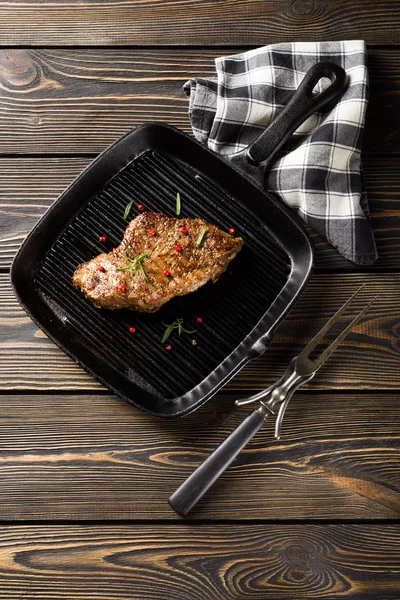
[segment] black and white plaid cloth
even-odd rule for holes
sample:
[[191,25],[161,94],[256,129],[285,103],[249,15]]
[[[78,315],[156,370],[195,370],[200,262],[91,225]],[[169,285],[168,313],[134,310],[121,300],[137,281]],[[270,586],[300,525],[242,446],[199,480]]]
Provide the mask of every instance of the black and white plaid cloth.
[[[190,98],[189,115],[195,137],[214,151],[226,157],[245,148],[252,143],[284,107],[308,70],[317,62],[327,60],[341,65],[346,71],[349,78],[349,85],[337,104],[328,111],[316,113],[299,128],[269,166],[264,178],[265,189],[275,193],[349,260],[365,265],[373,263],[378,256],[368,217],[368,208],[361,167],[361,150],[368,91],[365,42],[357,41],[328,42],[286,43],[267,46],[240,54],[216,59],[217,77],[195,78],[185,83],[184,90]],[[325,86],[322,80],[320,90]]]

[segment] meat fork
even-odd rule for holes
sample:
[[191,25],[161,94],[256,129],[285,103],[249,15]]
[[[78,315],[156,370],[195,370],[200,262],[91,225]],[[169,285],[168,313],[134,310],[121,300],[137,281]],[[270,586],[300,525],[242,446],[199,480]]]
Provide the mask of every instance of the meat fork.
[[275,438],[280,439],[283,417],[290,401],[295,391],[314,377],[316,373],[365,314],[376,298],[372,299],[351,322],[319,356],[311,360],[310,356],[312,352],[345,311],[364,286],[361,286],[335,314],[306,346],[299,355],[293,358],[283,376],[275,383],[264,390],[247,398],[236,401],[236,405],[241,406],[260,401],[260,405],[250,414],[246,418],[230,435],[193,473],[172,495],[169,499],[170,506],[178,513],[185,517],[198,501],[250,441],[266,421],[269,415],[275,415],[277,410],[275,426]]

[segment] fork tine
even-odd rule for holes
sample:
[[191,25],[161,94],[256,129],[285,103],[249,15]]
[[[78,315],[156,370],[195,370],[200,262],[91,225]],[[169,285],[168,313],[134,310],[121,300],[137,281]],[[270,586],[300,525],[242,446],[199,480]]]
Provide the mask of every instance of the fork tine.
[[365,284],[363,284],[328,321],[323,327],[316,335],[306,346],[301,352],[298,357],[307,357],[315,347],[319,344],[326,334],[337,321],[340,317],[347,309],[350,304],[359,293],[364,288]]
[[375,296],[361,311],[333,342],[324,350],[318,358],[313,361],[318,369],[320,368],[325,361],[330,357],[335,350],[357,324],[368,310],[372,304],[377,298],[379,296]]

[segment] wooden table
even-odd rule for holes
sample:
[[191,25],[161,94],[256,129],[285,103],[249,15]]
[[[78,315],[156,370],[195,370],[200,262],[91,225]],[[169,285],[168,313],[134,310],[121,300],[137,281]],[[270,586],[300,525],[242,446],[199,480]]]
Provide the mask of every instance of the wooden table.
[[[305,598],[387,599],[400,597],[400,305],[400,4],[395,0],[329,0],[111,0],[81,0],[0,2],[0,57],[0,351],[1,427],[0,478],[0,599],[193,600],[260,600]],[[107,392],[52,344],[22,311],[14,297],[9,280],[9,265],[24,236],[72,178],[114,139],[144,121],[166,121],[189,132],[187,101],[180,88],[190,76],[214,74],[213,57],[279,41],[365,38],[368,44],[371,92],[365,143],[364,169],[380,259],[373,267],[361,268],[346,261],[314,234],[317,253],[315,274],[294,311],[280,328],[272,351],[248,366],[209,405],[187,418],[174,421],[156,420],[135,410]],[[233,399],[272,383],[302,345],[361,283],[367,283],[360,303],[380,293],[369,314],[311,383],[299,394],[288,412],[281,441],[273,441],[271,426],[263,430],[185,522],[167,507],[167,497],[242,418],[246,410],[233,410]]]

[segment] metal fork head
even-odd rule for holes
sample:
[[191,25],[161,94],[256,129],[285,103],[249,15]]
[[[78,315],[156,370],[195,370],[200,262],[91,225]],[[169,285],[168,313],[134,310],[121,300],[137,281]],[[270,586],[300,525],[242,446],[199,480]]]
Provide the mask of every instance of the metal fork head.
[[[356,291],[325,325],[319,332],[291,362],[282,377],[275,383],[266,389],[247,398],[238,400],[234,403],[238,406],[252,403],[256,401],[260,401],[265,397],[270,396],[268,403],[269,408],[273,408],[275,404],[279,403],[277,397],[273,395],[275,391],[285,388],[286,392],[289,383],[292,389],[291,394],[296,389],[312,378],[319,369],[360,320],[377,297],[373,298],[350,323],[322,353],[316,359],[310,360],[310,354],[314,349],[323,339],[326,334],[336,323],[354,299],[364,287],[364,284]],[[277,423],[277,430],[281,426]]]
[[331,355],[357,324],[368,310],[371,305],[375,300],[377,296],[372,299],[351,322],[316,359],[311,360],[310,355],[316,346],[321,343],[327,332],[333,327],[355,298],[365,286],[363,284],[344,304],[307,345],[297,357],[296,362],[296,370],[301,375],[308,376],[317,371]]

